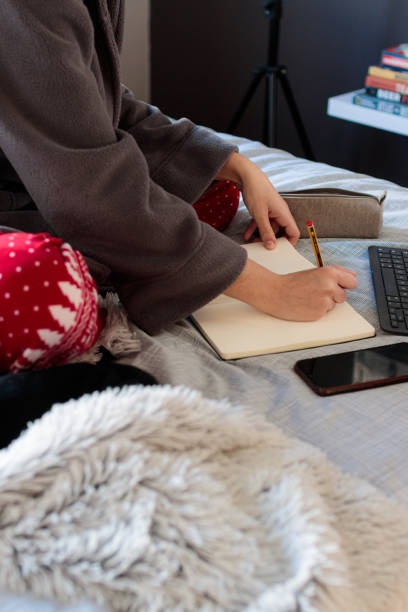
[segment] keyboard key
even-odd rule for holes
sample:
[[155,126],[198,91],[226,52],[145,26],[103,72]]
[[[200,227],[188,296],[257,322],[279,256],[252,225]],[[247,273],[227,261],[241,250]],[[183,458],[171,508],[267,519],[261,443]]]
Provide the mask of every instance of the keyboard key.
[[395,278],[394,271],[386,268],[382,270],[382,272],[386,295],[391,296],[398,296],[398,292]]

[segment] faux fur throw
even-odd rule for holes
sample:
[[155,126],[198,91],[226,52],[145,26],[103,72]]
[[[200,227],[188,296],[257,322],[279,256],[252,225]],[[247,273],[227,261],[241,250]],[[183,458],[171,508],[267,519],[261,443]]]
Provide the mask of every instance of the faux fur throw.
[[263,418],[236,406],[204,399],[200,394],[184,388],[134,386],[96,394],[55,406],[0,455],[0,591],[18,595],[25,594],[66,604],[89,599],[109,610],[236,610],[285,612],[296,611],[394,612],[408,609],[408,513],[366,483],[342,474],[318,449],[288,438]]

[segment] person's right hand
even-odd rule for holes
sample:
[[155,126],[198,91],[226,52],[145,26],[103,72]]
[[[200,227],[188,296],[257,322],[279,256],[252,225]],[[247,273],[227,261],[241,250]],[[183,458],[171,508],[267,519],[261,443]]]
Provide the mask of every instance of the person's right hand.
[[225,294],[252,305],[263,312],[282,319],[298,321],[312,321],[318,319],[334,308],[335,304],[344,302],[347,298],[346,290],[355,288],[358,283],[354,272],[338,266],[328,266],[282,275],[276,274],[248,259],[243,271],[236,281],[226,290]]

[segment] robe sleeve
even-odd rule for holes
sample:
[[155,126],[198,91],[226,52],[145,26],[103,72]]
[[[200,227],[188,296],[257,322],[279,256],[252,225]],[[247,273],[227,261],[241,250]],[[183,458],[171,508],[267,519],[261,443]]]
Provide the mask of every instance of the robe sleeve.
[[130,90],[122,86],[122,107],[120,126],[134,137],[146,158],[152,178],[165,189],[191,203],[195,202],[210,184],[217,173],[231,153],[238,150],[210,129],[195,125],[186,118],[172,120],[157,108],[135,98]]
[[[2,85],[0,91],[0,147],[20,178],[44,218],[56,234],[87,256],[108,266],[112,271],[112,280],[129,314],[139,326],[153,333],[169,323],[186,316],[226,289],[240,274],[246,262],[246,251],[231,240],[200,221],[186,199],[194,199],[197,190],[190,186],[185,189],[185,199],[172,192],[165,176],[170,172],[171,164],[166,169],[166,154],[151,173],[147,159],[152,159],[146,143],[144,152],[130,131],[113,126],[106,101],[95,77],[94,31],[88,11],[81,0],[2,0],[0,4],[0,68]],[[200,129],[189,124],[176,147],[167,152],[175,159],[186,160],[190,151],[200,149],[196,139]],[[202,157],[191,163],[191,172],[199,173],[201,162],[204,179],[198,189],[202,189],[216,170],[215,165],[223,163],[228,150],[222,147],[216,163],[211,160],[209,169]]]

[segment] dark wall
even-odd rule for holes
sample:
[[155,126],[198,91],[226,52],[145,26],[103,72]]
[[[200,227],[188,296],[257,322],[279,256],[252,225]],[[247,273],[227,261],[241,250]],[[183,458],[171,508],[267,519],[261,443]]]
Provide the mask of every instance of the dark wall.
[[[381,49],[390,45],[408,41],[408,2],[404,0],[344,0],[337,2],[322,0],[283,0],[280,27],[279,62],[288,66],[289,78],[317,159],[324,162],[389,179],[408,186],[408,137],[371,128],[326,116],[327,97],[362,88],[368,65],[378,64]],[[254,68],[267,60],[269,22],[261,0],[174,0],[170,2],[151,0],[151,101],[173,117],[186,116],[199,123],[225,132],[234,111],[251,79]],[[280,90],[278,98],[278,123],[277,146],[296,155],[304,155],[285,100]],[[237,130],[238,134],[257,140],[262,139],[262,125],[264,90],[262,86],[257,93]]]

